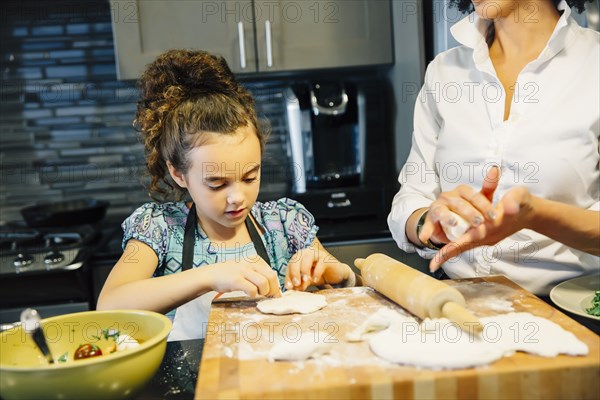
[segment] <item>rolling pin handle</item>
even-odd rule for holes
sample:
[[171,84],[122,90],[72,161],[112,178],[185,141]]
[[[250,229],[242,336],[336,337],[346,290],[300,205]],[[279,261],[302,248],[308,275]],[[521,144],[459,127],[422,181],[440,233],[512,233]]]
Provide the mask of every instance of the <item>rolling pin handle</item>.
[[366,260],[363,258],[358,258],[354,260],[354,264],[357,269],[362,270],[362,268]]
[[445,317],[454,322],[458,324],[460,328],[464,330],[468,333],[480,334],[483,330],[483,327],[480,322],[478,318],[475,316],[468,310],[461,305],[451,301],[444,304],[442,308],[442,313]]

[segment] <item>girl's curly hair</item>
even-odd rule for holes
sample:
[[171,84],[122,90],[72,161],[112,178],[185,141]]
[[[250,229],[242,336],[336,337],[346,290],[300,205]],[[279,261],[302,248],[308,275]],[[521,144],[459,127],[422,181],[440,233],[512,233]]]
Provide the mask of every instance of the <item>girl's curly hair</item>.
[[207,137],[206,132],[233,134],[238,128],[246,126],[253,127],[259,139],[262,152],[267,135],[259,127],[252,95],[235,79],[224,58],[215,56],[205,51],[175,49],[165,52],[149,65],[138,81],[140,95],[134,125],[139,130],[145,146],[147,170],[151,178],[149,193],[153,199],[158,200],[173,197],[180,200],[185,197],[187,191],[173,182],[168,172],[167,161],[182,173],[186,173],[190,166],[187,156],[190,150],[203,144]]
[[[464,13],[473,11],[474,9],[471,0],[449,0],[449,5],[458,8],[458,10]],[[585,8],[585,3],[593,1],[594,0],[566,0],[568,5],[573,8],[575,8],[578,12],[582,12]],[[552,0],[556,6],[560,3],[560,0]]]

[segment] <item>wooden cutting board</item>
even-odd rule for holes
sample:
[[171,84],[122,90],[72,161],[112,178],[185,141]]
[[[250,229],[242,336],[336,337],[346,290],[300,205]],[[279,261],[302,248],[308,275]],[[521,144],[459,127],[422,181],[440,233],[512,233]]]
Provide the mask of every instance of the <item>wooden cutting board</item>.
[[[481,317],[515,311],[525,311],[553,321],[573,333],[589,346],[590,354],[584,357],[562,356],[547,358],[519,352],[509,357],[505,357],[488,366],[458,370],[429,370],[393,364],[381,360],[369,351],[368,342],[352,343],[345,342],[345,335],[363,322],[367,317],[383,307],[401,310],[401,308],[373,290],[365,287],[325,290],[319,292],[327,297],[328,306],[316,313],[305,315],[270,316],[261,314],[256,308],[256,301],[226,301],[214,304],[211,310],[195,394],[195,399],[238,398],[326,398],[355,399],[414,398],[440,399],[489,398],[578,398],[600,398],[600,337],[504,277],[493,277],[446,281],[464,294],[468,307]],[[331,354],[315,360],[292,362],[268,362],[266,355],[276,339],[283,336],[293,341],[300,334],[327,335],[328,341],[333,342]]]

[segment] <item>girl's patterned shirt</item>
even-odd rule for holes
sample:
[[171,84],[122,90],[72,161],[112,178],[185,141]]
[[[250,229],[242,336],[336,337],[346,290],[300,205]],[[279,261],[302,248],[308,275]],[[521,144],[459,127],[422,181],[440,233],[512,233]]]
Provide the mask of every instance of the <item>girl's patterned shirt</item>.
[[[288,263],[296,252],[309,246],[315,239],[318,228],[312,215],[303,205],[289,198],[282,198],[278,200],[262,203],[258,202],[252,207],[251,213],[263,233],[261,237],[269,258],[270,265],[277,272],[281,289],[285,290],[284,281]],[[154,273],[154,277],[172,274],[181,271],[184,231],[189,210],[186,203],[182,202],[146,203],[133,212],[122,224],[124,235],[122,245],[124,249],[129,239],[135,239],[144,243],[153,249],[158,257],[158,267]],[[231,259],[231,249],[221,249],[210,240],[199,225],[196,231],[193,263],[195,268]],[[240,261],[246,258],[250,262],[257,256],[253,245],[240,244],[238,256]]]

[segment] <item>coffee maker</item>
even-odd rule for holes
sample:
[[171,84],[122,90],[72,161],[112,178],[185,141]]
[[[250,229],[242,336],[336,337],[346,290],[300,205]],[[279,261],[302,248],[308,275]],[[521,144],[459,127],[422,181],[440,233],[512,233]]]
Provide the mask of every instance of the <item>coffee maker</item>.
[[360,122],[365,120],[359,116],[364,113],[364,100],[355,85],[342,82],[310,82],[306,88],[295,88],[301,97],[297,97],[293,89],[287,89],[287,106],[291,152],[295,176],[293,187],[294,194],[304,193],[311,189],[322,189],[349,186],[356,186],[361,183],[364,166],[365,127]]
[[393,162],[390,152],[393,147],[392,134],[387,123],[388,112],[383,80],[362,80],[321,79],[308,81],[296,82],[288,87],[285,94],[286,99],[288,139],[292,173],[290,196],[304,204],[322,225],[328,221],[352,218],[377,219],[384,222],[392,199],[385,193],[395,182]]

